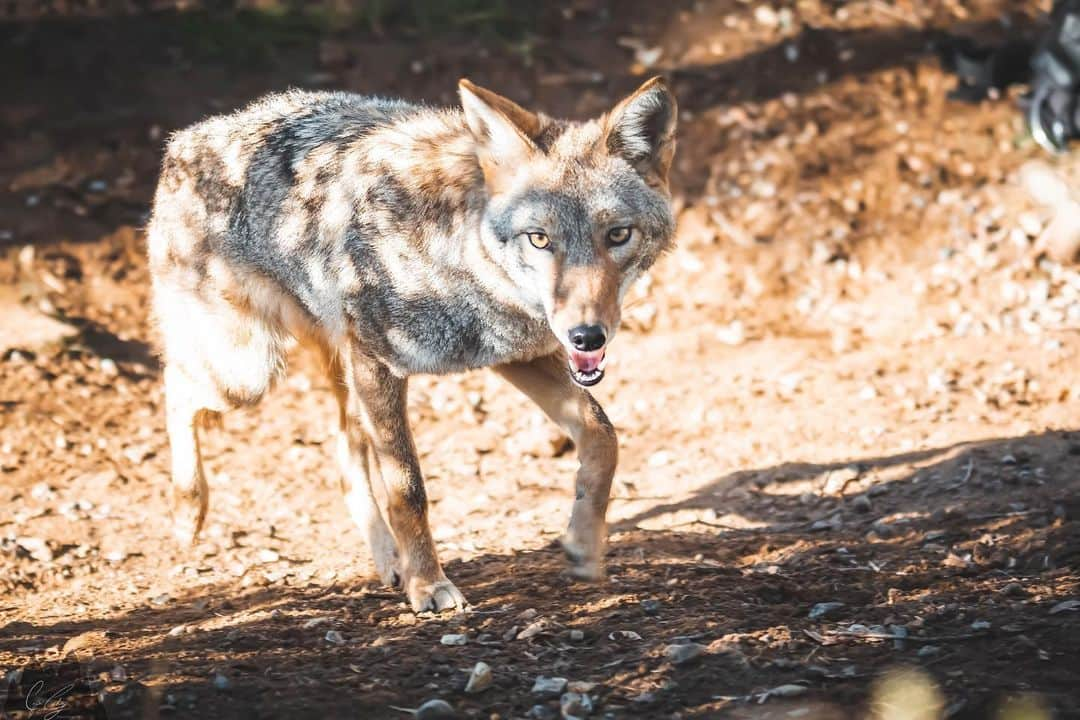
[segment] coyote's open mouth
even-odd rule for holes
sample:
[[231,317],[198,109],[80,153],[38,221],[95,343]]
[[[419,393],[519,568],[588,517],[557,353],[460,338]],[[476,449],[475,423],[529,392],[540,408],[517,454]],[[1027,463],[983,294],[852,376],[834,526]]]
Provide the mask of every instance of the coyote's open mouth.
[[570,350],[568,363],[571,375],[575,382],[584,387],[594,386],[603,379],[606,360],[605,349],[584,352],[576,350]]

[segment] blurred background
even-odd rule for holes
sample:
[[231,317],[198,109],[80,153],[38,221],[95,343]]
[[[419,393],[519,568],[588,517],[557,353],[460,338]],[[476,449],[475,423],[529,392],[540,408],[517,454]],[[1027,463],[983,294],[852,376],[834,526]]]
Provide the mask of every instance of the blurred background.
[[[992,49],[1033,42],[1044,31],[1051,2],[919,0],[426,1],[222,2],[0,0],[0,654],[2,711],[15,718],[40,717],[44,689],[69,717],[396,718],[440,698],[461,717],[1080,718],[1080,491],[1076,353],[1080,346],[1080,166],[1074,154],[1050,155],[1033,141],[1019,106],[1025,83],[958,97],[956,73],[942,66],[961,37]],[[596,116],[653,74],[667,75],[681,105],[672,192],[679,228],[676,248],[631,292],[606,381],[595,392],[620,431],[621,463],[611,508],[610,580],[596,587],[570,582],[551,543],[565,524],[576,463],[567,441],[489,372],[415,381],[410,404],[441,558],[477,613],[420,620],[370,576],[367,555],[341,504],[332,450],[333,396],[312,359],[298,354],[288,381],[258,410],[233,413],[205,442],[213,495],[206,537],[195,549],[175,548],[168,531],[167,456],[142,233],[168,133],[277,89],[327,87],[453,106],[458,78],[467,77],[535,110],[572,118]],[[491,668],[490,687],[464,691],[479,661]],[[538,676],[570,681],[556,691],[534,690]]]

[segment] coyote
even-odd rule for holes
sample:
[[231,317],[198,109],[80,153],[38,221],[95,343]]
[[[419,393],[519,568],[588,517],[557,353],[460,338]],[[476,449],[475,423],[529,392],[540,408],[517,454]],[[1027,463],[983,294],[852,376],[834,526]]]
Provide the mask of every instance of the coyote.
[[461,109],[436,109],[395,100],[337,92],[292,91],[268,96],[231,115],[214,117],[174,134],[167,146],[148,230],[154,313],[161,334],[176,535],[187,542],[196,539],[207,512],[208,488],[200,457],[198,427],[228,409],[256,404],[283,372],[286,351],[296,340],[315,347],[323,356],[339,407],[338,453],[347,508],[367,537],[379,578],[389,585],[401,585],[415,611],[463,608],[466,600],[442,571],[428,524],[426,492],[406,415],[407,377],[420,373],[448,373],[489,366],[530,398],[574,440],[580,462],[570,523],[562,542],[576,577],[602,577],[608,496],[617,458],[616,432],[586,388],[603,379],[606,347],[619,325],[621,300],[631,284],[671,243],[673,224],[667,178],[675,146],[676,101],[662,79],[654,77],[600,118],[572,123],[529,111],[493,92],[460,80]]

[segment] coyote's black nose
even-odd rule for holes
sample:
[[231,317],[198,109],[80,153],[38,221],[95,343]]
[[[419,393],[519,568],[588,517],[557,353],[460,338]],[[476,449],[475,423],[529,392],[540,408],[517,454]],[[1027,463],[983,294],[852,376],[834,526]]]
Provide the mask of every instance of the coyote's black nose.
[[569,331],[569,336],[571,343],[575,349],[586,352],[601,349],[604,345],[606,341],[606,334],[604,328],[600,325],[580,325],[573,328]]

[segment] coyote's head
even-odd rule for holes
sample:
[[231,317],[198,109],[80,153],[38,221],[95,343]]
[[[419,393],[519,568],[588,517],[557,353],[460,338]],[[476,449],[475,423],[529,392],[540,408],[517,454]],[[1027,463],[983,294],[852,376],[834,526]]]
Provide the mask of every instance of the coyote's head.
[[507,99],[462,79],[460,91],[466,121],[476,141],[477,154],[489,196],[481,232],[484,247],[517,286],[523,300],[544,312],[552,331],[567,351],[571,374],[576,382],[588,387],[602,380],[606,346],[619,326],[621,301],[630,285],[670,244],[674,223],[669,205],[668,174],[675,147],[676,101],[661,78],[653,78],[599,119],[581,123],[562,122],[526,110]]

